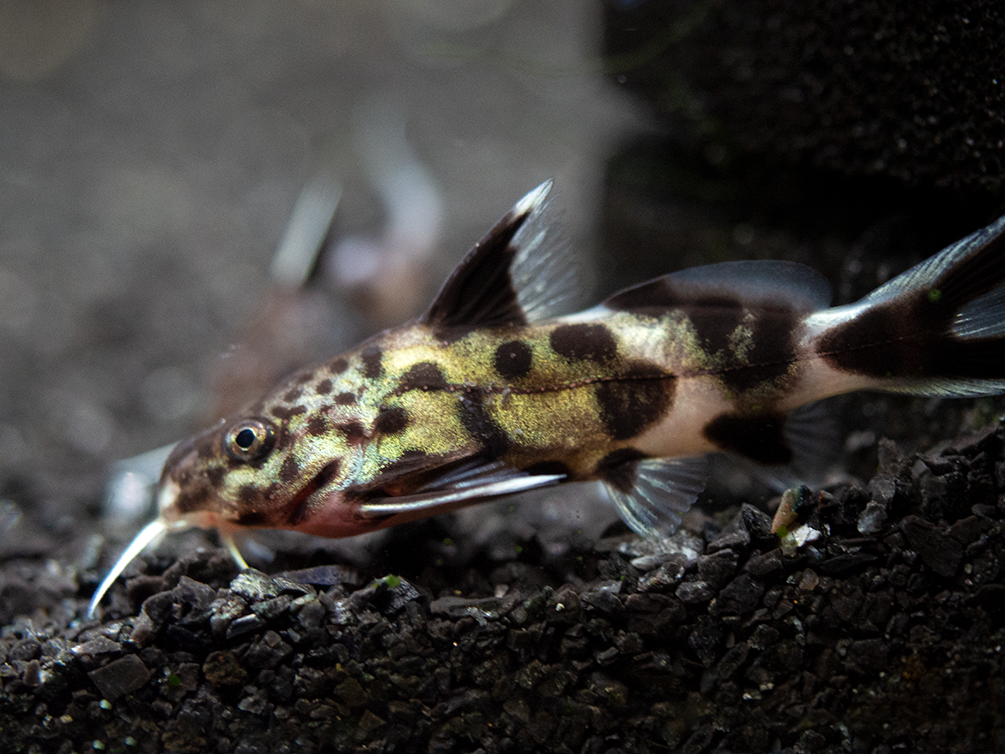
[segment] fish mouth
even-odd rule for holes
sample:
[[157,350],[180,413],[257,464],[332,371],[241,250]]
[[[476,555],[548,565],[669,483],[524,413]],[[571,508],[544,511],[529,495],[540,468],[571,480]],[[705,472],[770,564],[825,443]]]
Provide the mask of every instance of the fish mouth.
[[157,494],[158,519],[163,523],[165,531],[175,531],[191,527],[204,528],[216,528],[221,525],[221,520],[219,515],[213,511],[201,510],[186,512],[179,512],[177,505],[181,490],[180,485],[172,479],[162,479]]
[[173,479],[162,479],[158,487],[157,496],[157,506],[159,515],[161,519],[176,518],[177,514],[173,511],[180,492],[180,486]]

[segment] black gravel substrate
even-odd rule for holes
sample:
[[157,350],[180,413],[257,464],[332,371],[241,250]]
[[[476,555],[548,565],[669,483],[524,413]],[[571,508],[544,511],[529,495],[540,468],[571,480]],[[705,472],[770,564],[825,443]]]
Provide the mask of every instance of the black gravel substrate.
[[[444,580],[442,562],[428,562],[407,576],[363,573],[348,566],[317,566],[270,576],[253,570],[238,574],[222,551],[204,551],[116,585],[102,621],[80,619],[99,572],[59,573],[56,565],[18,586],[19,562],[3,565],[5,610],[14,594],[22,614],[2,633],[0,731],[5,751],[230,752],[649,752],[991,752],[1005,745],[1003,646],[1005,642],[1005,551],[1000,530],[1005,507],[1005,426],[1000,425],[921,456],[905,457],[891,441],[881,443],[879,470],[866,487],[841,486],[811,494],[814,503],[785,541],[769,533],[769,515],[746,503],[721,531],[709,526],[702,537],[684,532],[660,553],[630,535],[545,548],[530,540],[512,560],[498,560],[479,550]],[[437,528],[403,529],[397,562],[435,553]]]

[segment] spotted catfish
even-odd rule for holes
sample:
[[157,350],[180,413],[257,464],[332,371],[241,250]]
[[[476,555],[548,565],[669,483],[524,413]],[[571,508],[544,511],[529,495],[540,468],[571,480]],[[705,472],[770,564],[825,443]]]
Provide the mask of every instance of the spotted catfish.
[[159,518],[138,534],[93,598],[92,608],[127,562],[162,532],[185,526],[215,527],[241,564],[232,534],[253,527],[284,528],[329,537],[356,535],[525,490],[568,482],[601,480],[628,526],[642,534],[673,531],[704,484],[703,457],[710,452],[729,452],[763,464],[788,464],[800,450],[800,407],[832,395],[865,388],[928,395],[986,395],[1005,391],[1005,218],[959,242],[850,305],[829,309],[830,289],[823,277],[803,265],[779,261],[733,262],[677,272],[616,293],[600,305],[579,313],[555,317],[575,280],[566,256],[550,251],[545,209],[548,182],[525,196],[462,261],[424,315],[314,369],[297,372],[248,410],[178,445],[167,460],[159,485]]

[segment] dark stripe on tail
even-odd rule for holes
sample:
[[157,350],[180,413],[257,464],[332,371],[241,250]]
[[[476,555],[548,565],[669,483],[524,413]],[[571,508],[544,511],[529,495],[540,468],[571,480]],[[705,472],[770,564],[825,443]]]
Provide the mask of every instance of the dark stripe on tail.
[[1005,380],[1005,336],[1000,328],[992,328],[991,336],[961,335],[954,332],[961,309],[970,317],[980,317],[984,302],[972,303],[1005,283],[1005,217],[996,223],[958,243],[886,284],[862,301],[870,306],[852,320],[836,326],[819,339],[816,352],[833,367],[868,376],[895,380],[890,388],[925,394],[992,394],[1002,391]]

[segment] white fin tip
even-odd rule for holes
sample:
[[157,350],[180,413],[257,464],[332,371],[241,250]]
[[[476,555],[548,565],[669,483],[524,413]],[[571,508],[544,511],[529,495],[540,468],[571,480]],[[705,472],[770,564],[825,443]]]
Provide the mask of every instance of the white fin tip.
[[529,192],[514,205],[513,212],[518,217],[528,214],[541,205],[544,201],[552,187],[552,180],[548,179],[534,189]]

